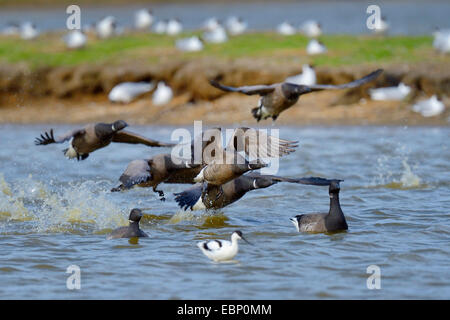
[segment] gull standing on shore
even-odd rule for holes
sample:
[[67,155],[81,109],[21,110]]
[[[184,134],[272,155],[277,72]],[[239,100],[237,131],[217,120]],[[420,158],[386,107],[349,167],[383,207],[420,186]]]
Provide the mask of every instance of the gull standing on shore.
[[136,10],[134,22],[135,22],[135,28],[139,30],[146,30],[151,27],[152,23],[153,25],[154,18],[151,10],[147,9],[141,9],[137,11]]
[[109,93],[108,97],[111,102],[120,103],[129,103],[133,100],[139,96],[143,94],[151,91],[154,87],[154,83],[142,82],[124,82],[115,86]]
[[294,35],[296,32],[296,30],[294,26],[290,23],[286,21],[284,21],[284,22],[278,25],[276,30],[277,30],[278,33],[282,35]]
[[160,81],[157,86],[157,88],[153,94],[152,99],[153,106],[154,105],[163,105],[168,104],[171,100],[173,96],[173,92],[171,88],[168,86],[162,81]]
[[433,95],[430,99],[422,100],[418,102],[412,106],[412,110],[416,112],[420,113],[425,117],[431,117],[436,116],[440,114],[445,111],[445,106],[442,101],[438,100],[437,96]]
[[314,20],[307,20],[309,21],[305,21],[300,27],[300,31],[308,37],[312,38],[316,38],[320,36],[322,33],[321,24],[318,22]]
[[324,44],[320,41],[315,39],[311,39],[307,46],[306,50],[308,55],[314,55],[323,54],[327,52],[327,49]]
[[315,71],[310,65],[306,64],[305,63],[302,67],[302,73],[294,76],[289,77],[285,79],[285,82],[291,83],[299,85],[306,85],[310,86],[316,84],[316,75]]
[[408,86],[401,82],[398,86],[390,87],[377,88],[373,89],[369,89],[370,98],[373,100],[378,101],[390,101],[388,100],[396,101],[400,101],[404,99],[411,91],[411,87]]
[[242,18],[234,16],[228,18],[226,24],[226,25],[228,32],[232,35],[237,35],[241,34],[245,32],[248,26],[247,22],[245,22]]
[[86,45],[87,39],[86,35],[81,31],[79,30],[73,30],[65,36],[64,37],[63,39],[68,49],[78,49],[83,47]]

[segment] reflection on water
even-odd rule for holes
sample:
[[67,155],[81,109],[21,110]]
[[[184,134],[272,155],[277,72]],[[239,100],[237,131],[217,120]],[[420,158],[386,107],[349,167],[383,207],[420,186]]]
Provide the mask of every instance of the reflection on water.
[[[43,125],[24,126],[0,125],[0,249],[4,258],[0,264],[0,295],[6,298],[153,298],[157,299],[250,298],[258,299],[337,298],[450,298],[449,268],[450,212],[449,128],[353,127],[281,127],[280,137],[301,141],[298,151],[281,160],[279,174],[290,176],[317,175],[344,179],[340,200],[349,225],[349,232],[325,235],[297,233],[289,218],[297,214],[328,210],[328,189],[322,187],[281,184],[249,193],[238,202],[217,212],[183,212],[177,208],[173,194],[184,189],[184,185],[162,185],[168,200],[162,203],[150,189],[139,188],[120,193],[109,192],[130,160],[148,157],[162,151],[139,146],[113,145],[95,152],[85,162],[69,161],[61,154],[62,144],[38,147],[33,144],[34,137],[48,127]],[[242,244],[234,264],[213,264],[196,247],[196,241],[210,239],[228,239],[235,229],[241,229],[253,246]],[[142,228],[151,238],[106,240],[106,236],[112,229],[126,224],[129,210],[135,207],[143,208]],[[66,268],[72,264],[80,266],[82,275],[81,291],[66,290]],[[382,275],[382,290],[368,290],[366,269],[371,264],[379,265]],[[144,126],[133,130],[166,141],[173,128]],[[68,126],[55,126],[56,133],[66,130]]]

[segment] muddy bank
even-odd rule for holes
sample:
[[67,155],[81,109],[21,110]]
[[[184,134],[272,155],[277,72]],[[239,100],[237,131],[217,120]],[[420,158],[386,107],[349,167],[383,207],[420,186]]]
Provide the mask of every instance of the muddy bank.
[[[292,60],[287,61],[259,59],[222,60],[211,57],[191,60],[163,61],[159,63],[133,63],[117,65],[88,65],[57,67],[43,67],[32,70],[24,65],[0,65],[0,122],[83,122],[122,117],[138,123],[149,123],[182,124],[201,119],[210,122],[219,123],[253,121],[250,115],[250,108],[256,105],[258,98],[222,92],[210,86],[207,80],[216,78],[227,84],[235,86],[279,82],[287,77],[301,72],[301,61]],[[318,83],[337,84],[354,80],[379,67],[383,67],[385,72],[375,83],[366,85],[358,89],[315,93],[302,97],[298,103],[300,107],[294,107],[282,114],[279,119],[279,123],[322,124],[343,123],[354,124],[363,123],[376,124],[447,124],[448,111],[437,117],[425,118],[410,111],[410,106],[414,101],[437,93],[447,106],[450,95],[450,72],[440,64],[423,63],[413,65],[404,64],[376,66],[372,65],[337,67],[316,67]],[[174,89],[175,97],[169,105],[164,107],[151,106],[150,92],[129,105],[113,105],[107,99],[107,95],[114,85],[126,81],[154,81],[164,80]],[[411,94],[404,102],[377,102],[369,100],[367,88],[397,85],[400,81],[414,88]]]

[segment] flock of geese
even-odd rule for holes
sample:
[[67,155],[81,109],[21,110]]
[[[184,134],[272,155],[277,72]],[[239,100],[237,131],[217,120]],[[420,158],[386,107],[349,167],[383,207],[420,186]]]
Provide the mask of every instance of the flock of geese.
[[[328,212],[297,215],[291,219],[299,232],[336,232],[349,229],[339,202],[340,184],[342,180],[317,177],[305,177],[297,178],[263,174],[257,170],[267,167],[266,159],[280,158],[294,152],[298,146],[296,141],[282,139],[252,128],[241,127],[235,129],[226,146],[222,143],[222,128],[206,129],[186,146],[191,156],[176,156],[172,153],[164,153],[158,154],[149,159],[138,159],[131,161],[119,179],[120,183],[117,187],[112,188],[110,192],[124,192],[136,186],[143,187],[151,187],[158,195],[161,201],[165,201],[164,191],[157,189],[161,183],[193,184],[193,186],[179,193],[175,193],[175,201],[182,210],[203,210],[223,208],[237,201],[250,191],[269,187],[280,182],[329,187],[330,207]],[[112,123],[94,123],[67,132],[56,137],[52,128],[35,139],[35,145],[45,145],[68,142],[68,147],[63,150],[65,156],[70,159],[85,160],[93,152],[114,143],[140,144],[152,147],[175,147],[176,145],[151,139],[125,129],[129,126],[125,121],[119,120]],[[294,105],[301,95],[320,90],[354,88],[374,80],[382,73],[379,69],[360,79],[342,85],[299,85],[287,82],[265,85],[237,87],[227,87],[211,79],[211,85],[222,90],[239,92],[245,94],[257,94],[261,96],[259,105],[251,111],[257,120],[270,117],[275,121],[280,113]],[[233,259],[238,251],[238,240],[242,239],[246,241],[241,231],[237,230],[231,236],[231,241],[218,240],[199,242],[198,246],[206,256],[215,261],[225,261]],[[136,208],[129,213],[129,225],[113,230],[107,239],[142,237],[149,236],[138,227],[143,214],[140,209]],[[200,159],[195,158],[198,147],[201,151]]]

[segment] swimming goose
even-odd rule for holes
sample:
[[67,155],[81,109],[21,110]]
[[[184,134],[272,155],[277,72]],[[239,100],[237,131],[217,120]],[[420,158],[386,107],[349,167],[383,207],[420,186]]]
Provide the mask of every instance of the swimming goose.
[[307,86],[305,85],[298,85],[286,82],[269,85],[260,85],[236,87],[232,87],[223,85],[214,80],[210,80],[211,85],[221,90],[229,92],[239,92],[248,95],[253,95],[257,94],[261,96],[257,107],[252,110],[253,117],[258,121],[271,117],[275,121],[280,114],[280,113],[294,105],[302,94],[311,93],[309,92],[331,89],[345,89],[358,87],[366,83],[374,80],[380,75],[383,70],[379,69],[364,77],[348,83],[339,85],[319,85],[321,84]]
[[134,160],[129,163],[126,169],[119,179],[121,183],[118,187],[111,189],[112,192],[120,191],[129,189],[136,185],[140,187],[152,187],[154,192],[159,194],[161,202],[165,200],[164,193],[162,190],[157,190],[158,185],[162,183],[194,183],[193,179],[197,176],[201,169],[201,164],[195,164],[190,161],[182,161],[182,159],[176,159],[180,161],[175,161],[171,154],[159,154],[150,159]]
[[303,184],[316,184],[320,181],[325,182],[326,179],[314,177],[304,178],[291,178],[268,175],[263,175],[251,172],[226,183],[222,186],[223,193],[221,194],[218,186],[212,185],[208,185],[204,193],[201,184],[197,184],[190,188],[179,193],[175,193],[175,200],[181,209],[185,210],[189,209],[192,210],[219,209],[229,205],[241,199],[247,192],[255,190],[269,187],[280,182],[285,182]]
[[238,240],[241,239],[245,241],[250,244],[243,236],[241,231],[237,230],[232,233],[231,237],[231,241],[222,240],[218,240],[206,241],[198,242],[197,245],[205,255],[210,259],[217,262],[231,260],[237,255],[238,251]]
[[231,35],[238,35],[244,33],[247,28],[248,24],[242,18],[234,16],[227,18],[226,25],[226,27],[228,31]]
[[139,96],[143,94],[151,91],[154,87],[154,83],[142,82],[123,82],[113,87],[108,96],[108,98],[111,102],[120,103],[129,103]]
[[173,97],[173,92],[171,88],[162,81],[158,82],[157,87],[155,91],[152,96],[152,101],[153,105],[158,105],[156,106],[164,105],[168,104],[171,100]]
[[308,44],[306,50],[308,55],[314,55],[323,54],[327,52],[327,48],[325,46],[322,42],[315,39],[311,39]]
[[215,43],[223,43],[227,41],[228,37],[226,32],[224,28],[220,26],[219,26],[214,29],[215,30],[207,31],[203,34],[203,38],[206,42]]
[[169,35],[177,35],[183,31],[183,27],[180,20],[176,18],[175,19],[171,19],[167,22],[166,29],[166,33]]
[[20,34],[22,39],[29,40],[36,38],[40,33],[35,24],[30,22],[26,22],[22,24],[20,28]]
[[136,10],[134,20],[135,28],[139,30],[146,30],[151,27],[152,24],[154,20],[154,18],[151,10],[147,9],[141,9],[137,11]]
[[277,30],[278,33],[282,35],[292,35],[296,33],[296,30],[294,26],[290,23],[286,21],[284,21],[284,22],[278,25],[276,30]]
[[306,64],[305,63],[302,67],[302,73],[297,75],[296,75],[286,78],[284,82],[292,83],[294,84],[311,86],[316,84],[316,75],[315,71],[310,65]]
[[412,110],[416,112],[420,113],[425,117],[429,117],[436,116],[440,114],[445,110],[445,106],[442,101],[438,100],[437,96],[434,94],[431,98],[424,100],[418,102],[412,106]]
[[106,238],[109,240],[111,239],[124,238],[145,237],[149,237],[145,232],[140,229],[139,223],[143,215],[140,209],[134,208],[136,209],[132,209],[129,215],[129,226],[120,227],[112,231],[110,235]]
[[314,233],[333,232],[347,230],[348,228],[345,217],[341,208],[339,200],[340,182],[343,180],[329,180],[326,182],[320,181],[315,185],[329,185],[330,208],[328,213],[314,213],[298,215],[290,219],[299,232],[310,232]]
[[84,160],[88,157],[90,153],[107,146],[112,142],[122,143],[139,144],[155,147],[170,147],[174,144],[168,144],[143,137],[134,133],[122,130],[129,125],[124,120],[119,120],[113,123],[101,123],[89,124],[82,128],[72,130],[55,139],[52,128],[49,134],[47,131],[35,140],[35,145],[46,145],[54,143],[62,143],[70,140],[69,147],[63,151],[66,157],[70,159],[77,158],[77,160]]
[[63,39],[65,43],[67,48],[72,49],[78,49],[83,47],[86,45],[87,39],[86,35],[81,31],[79,30],[73,30],[65,36],[64,37]]
[[373,100],[380,101],[386,101],[390,100],[395,101],[400,101],[406,98],[411,91],[411,87],[408,86],[403,83],[399,83],[399,85],[394,87],[385,87],[381,88],[369,89],[370,98]]
[[202,40],[198,37],[197,36],[193,36],[191,37],[180,39],[178,39],[175,44],[177,48],[178,49],[182,51],[189,52],[194,52],[203,50],[204,45],[203,44]]
[[303,23],[300,28],[301,32],[305,34],[307,37],[314,38],[319,37],[322,33],[321,25],[319,22],[312,20],[308,20]]
[[116,33],[117,24],[116,22],[116,18],[112,16],[107,16],[102,19],[96,23],[96,33],[99,38],[104,39],[108,38],[112,36]]

